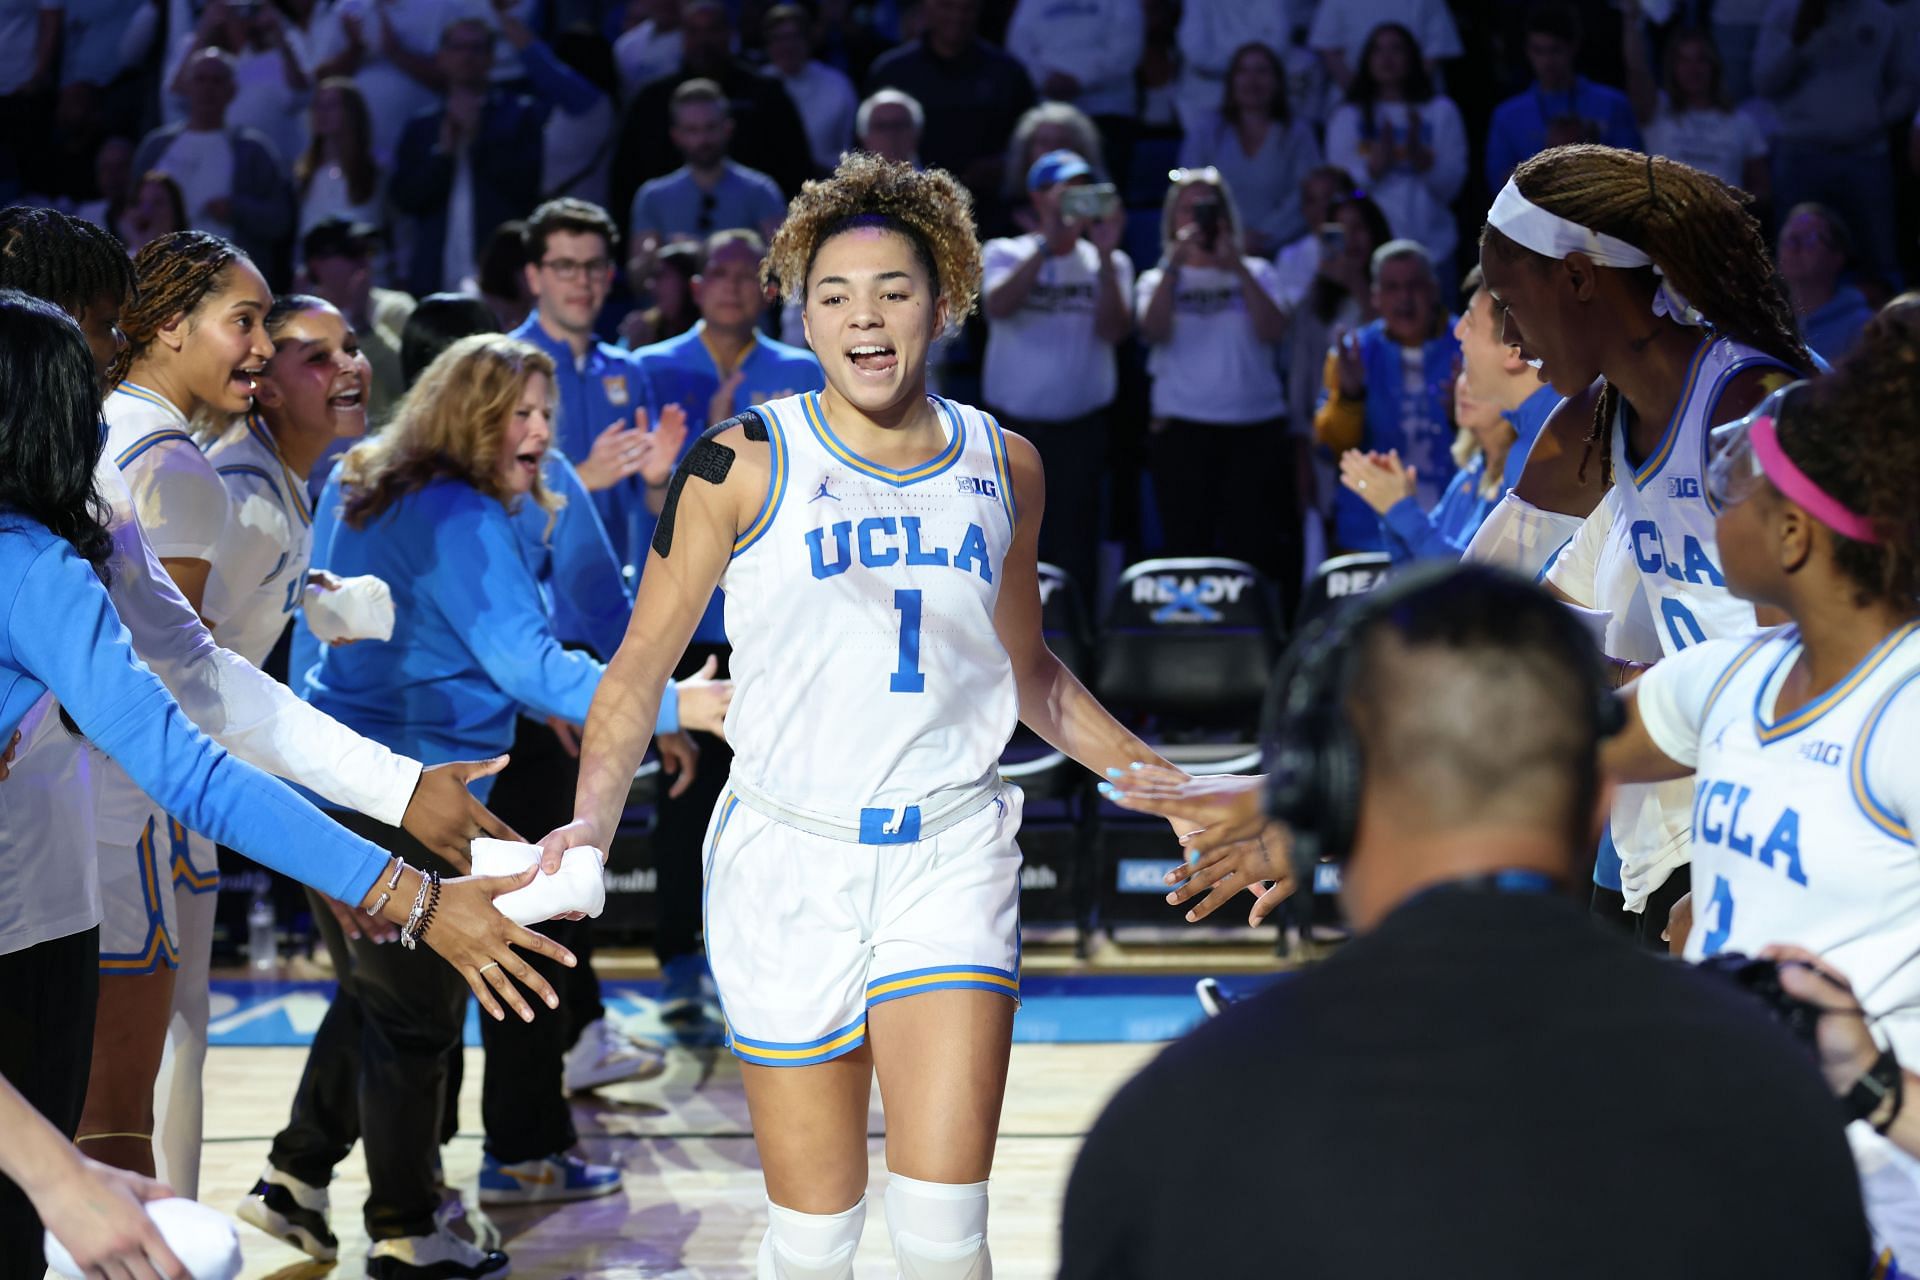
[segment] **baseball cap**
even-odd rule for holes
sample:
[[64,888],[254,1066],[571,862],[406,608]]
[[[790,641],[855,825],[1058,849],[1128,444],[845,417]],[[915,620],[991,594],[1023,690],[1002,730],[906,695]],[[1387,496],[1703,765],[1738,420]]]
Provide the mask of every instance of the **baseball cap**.
[[379,229],[367,222],[351,220],[340,215],[321,220],[309,229],[302,241],[302,261],[306,262],[329,257],[358,257],[370,252],[380,237]]
[[1027,190],[1034,191],[1051,187],[1078,177],[1092,175],[1093,170],[1086,160],[1075,152],[1063,148],[1045,154],[1033,163],[1027,175]]

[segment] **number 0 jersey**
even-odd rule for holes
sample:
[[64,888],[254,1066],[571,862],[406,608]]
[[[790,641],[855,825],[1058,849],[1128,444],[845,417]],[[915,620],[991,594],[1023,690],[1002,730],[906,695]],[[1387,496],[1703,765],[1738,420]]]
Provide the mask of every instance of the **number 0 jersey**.
[[756,516],[738,538],[722,583],[735,693],[726,724],[735,778],[782,806],[846,824],[867,809],[901,809],[990,776],[1016,722],[1017,702],[1010,660],[994,627],[995,607],[1017,516],[1003,431],[988,414],[936,397],[929,398],[948,440],[927,463],[901,472],[869,462],[834,435],[817,392],[764,403],[753,411],[766,426],[772,455],[769,491]]
[[[1920,1002],[1920,856],[1915,856],[1914,827],[1920,816],[1920,774],[1910,752],[1920,737],[1920,620],[1891,633],[1833,688],[1790,714],[1775,713],[1780,689],[1803,651],[1796,628],[1711,642],[1653,667],[1639,682],[1639,712],[1656,745],[1674,761],[1694,766],[1694,923],[1686,954],[1695,959],[1725,950],[1753,954],[1772,942],[1795,943],[1817,952],[1845,973],[1868,1012],[1879,1013]],[[1907,1008],[1882,1024],[1903,1060],[1920,1061],[1920,1008]]]
[[1655,449],[1637,465],[1629,460],[1624,403],[1620,406],[1612,432],[1612,460],[1615,486],[1621,495],[1620,521],[1626,524],[1646,601],[1667,656],[1710,638],[1749,633],[1757,626],[1753,605],[1727,592],[1714,533],[1718,510],[1707,495],[1705,483],[1713,409],[1732,378],[1753,367],[1781,369],[1783,383],[1797,375],[1771,356],[1733,340],[1705,338],[1692,357],[1684,391]]

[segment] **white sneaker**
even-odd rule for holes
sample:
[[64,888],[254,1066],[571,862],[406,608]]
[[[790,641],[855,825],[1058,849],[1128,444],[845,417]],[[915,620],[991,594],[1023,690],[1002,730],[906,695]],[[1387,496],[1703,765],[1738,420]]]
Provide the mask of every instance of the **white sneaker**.
[[337,1239],[330,1230],[328,1193],[325,1188],[314,1187],[269,1165],[265,1172],[235,1209],[235,1216],[265,1233],[295,1247],[317,1261],[332,1262],[337,1258]]
[[565,1054],[563,1081],[567,1092],[582,1092],[612,1083],[653,1078],[665,1072],[665,1059],[663,1051],[638,1046],[607,1019],[601,1017],[583,1029],[576,1044]]
[[504,1253],[484,1250],[441,1227],[431,1236],[399,1238],[375,1242],[368,1251],[365,1272],[366,1280],[497,1280],[510,1274],[510,1261]]

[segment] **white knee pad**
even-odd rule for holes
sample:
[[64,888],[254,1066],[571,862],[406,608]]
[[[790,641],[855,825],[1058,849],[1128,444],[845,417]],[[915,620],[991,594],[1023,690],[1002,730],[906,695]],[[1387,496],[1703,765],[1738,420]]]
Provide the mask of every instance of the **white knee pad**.
[[904,1280],[992,1280],[992,1265],[987,1243],[988,1183],[952,1184],[924,1182],[891,1173],[885,1193],[886,1215],[899,1275]]
[[768,1202],[769,1225],[759,1250],[757,1280],[852,1280],[854,1258],[864,1227],[867,1200],[864,1196],[851,1208],[835,1215],[809,1215]]

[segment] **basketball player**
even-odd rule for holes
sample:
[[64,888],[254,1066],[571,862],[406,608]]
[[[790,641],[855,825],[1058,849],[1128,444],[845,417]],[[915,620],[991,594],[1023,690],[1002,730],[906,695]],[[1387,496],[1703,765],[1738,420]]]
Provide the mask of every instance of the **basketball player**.
[[[1920,820],[1920,775],[1911,753],[1920,736],[1920,532],[1912,507],[1920,472],[1920,302],[1910,295],[1869,325],[1854,353],[1830,376],[1784,389],[1736,425],[1720,429],[1709,481],[1728,590],[1740,599],[1782,611],[1793,624],[1764,634],[1709,640],[1654,665],[1629,691],[1629,728],[1606,757],[1616,777],[1640,780],[1694,774],[1695,922],[1684,947],[1690,960],[1784,943],[1814,951],[1848,976],[1868,1013],[1892,1014],[1880,1026],[1900,1058],[1920,1063],[1920,869],[1912,834]],[[1850,1130],[1870,1221],[1898,1259],[1920,1259],[1920,1162],[1858,1122]],[[1879,1116],[1882,1134],[1893,1115],[1873,1099],[1857,1116]]]
[[[293,294],[276,300],[261,323],[275,350],[255,380],[254,406],[215,437],[204,452],[232,502],[219,542],[203,548],[212,572],[202,611],[212,622],[215,638],[256,666],[265,661],[305,594],[311,550],[312,513],[307,501],[309,472],[334,440],[364,435],[371,371],[351,327],[332,305],[314,297]],[[171,1017],[156,1092],[157,1169],[163,1180],[189,1197],[197,1197],[202,1116],[201,1075],[207,1043],[209,961],[219,880],[213,843],[200,833],[185,834],[185,857],[176,857],[173,868],[177,959]]]
[[1018,715],[1055,747],[1095,769],[1153,757],[1052,656],[1041,637],[1036,548],[1045,490],[1036,450],[976,409],[926,394],[928,347],[973,309],[980,268],[968,194],[948,175],[857,154],[796,198],[763,270],[803,305],[806,340],[825,370],[825,391],[770,401],[715,427],[689,454],[669,490],[627,637],[607,672],[587,722],[574,821],[545,840],[550,863],[568,846],[607,842],[649,733],[656,699],[717,585],[726,590],[736,700],[726,728],[735,751],[731,780],[713,816],[706,849],[707,943],[734,1053],[740,1059],[771,1208],[757,1274],[782,1280],[845,1280],[865,1222],[869,1093],[877,1070],[887,1115],[887,1223],[901,1274],[927,1280],[988,1277],[987,1192],[1018,991],[1019,791],[1000,782],[996,762]]

